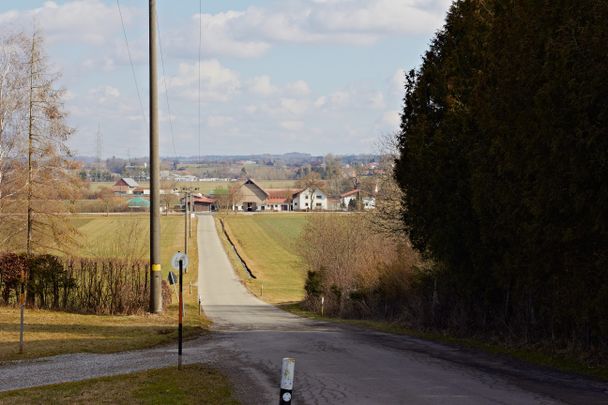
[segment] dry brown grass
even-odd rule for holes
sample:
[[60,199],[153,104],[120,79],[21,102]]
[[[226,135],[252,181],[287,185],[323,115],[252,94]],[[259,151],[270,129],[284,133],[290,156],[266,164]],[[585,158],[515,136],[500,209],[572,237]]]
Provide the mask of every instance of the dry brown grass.
[[[129,316],[111,316],[89,315],[43,310],[26,309],[25,326],[25,354],[18,354],[19,330],[19,309],[11,307],[0,307],[0,361],[41,357],[59,354],[82,352],[104,353],[138,349],[176,341],[177,335],[177,299],[174,292],[172,303],[165,314],[159,315],[146,314]],[[184,275],[184,293],[186,308],[184,323],[185,337],[193,337],[205,332],[209,324],[207,318],[198,315],[198,302],[195,285],[198,265],[196,232],[194,232],[189,247],[190,271]],[[163,263],[169,263],[168,254],[182,248],[184,237],[177,231],[167,235],[167,242],[163,237]],[[168,268],[163,266],[163,278],[165,279]],[[189,283],[193,284],[191,296],[189,292]]]

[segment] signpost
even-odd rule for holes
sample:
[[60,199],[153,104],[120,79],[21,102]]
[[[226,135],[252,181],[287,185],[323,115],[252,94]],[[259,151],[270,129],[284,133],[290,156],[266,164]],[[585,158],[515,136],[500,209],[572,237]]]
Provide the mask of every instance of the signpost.
[[186,254],[178,251],[172,258],[171,263],[174,269],[179,270],[179,300],[178,304],[179,308],[178,343],[178,369],[181,370],[182,368],[182,356],[183,334],[183,274],[184,270],[187,266],[188,262],[188,258]]

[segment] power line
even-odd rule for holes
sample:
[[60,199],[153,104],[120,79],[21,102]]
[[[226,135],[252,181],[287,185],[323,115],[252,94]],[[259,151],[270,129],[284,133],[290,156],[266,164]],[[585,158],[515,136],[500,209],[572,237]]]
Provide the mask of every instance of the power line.
[[119,0],[116,0],[118,10],[120,17],[122,28],[127,49],[128,56],[131,68],[132,74],[136,89],[138,99],[144,121],[144,126],[148,120],[146,115],[141,96],[134,66],[131,53],[125,26],[123,17],[120,5]]
[[163,50],[162,41],[162,37],[160,29],[159,21],[157,18],[157,26],[159,46],[160,51],[162,71],[163,83],[165,92],[165,96],[169,118],[171,138],[174,156],[176,158],[177,156],[175,144],[174,128],[169,99],[167,83],[166,82],[166,74],[165,67]]

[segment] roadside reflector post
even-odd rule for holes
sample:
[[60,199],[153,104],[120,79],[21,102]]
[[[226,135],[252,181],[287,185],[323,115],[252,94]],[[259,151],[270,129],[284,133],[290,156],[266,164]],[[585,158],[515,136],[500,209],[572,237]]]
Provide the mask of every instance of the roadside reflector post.
[[202,305],[202,301],[200,296],[199,295],[198,302],[198,310],[199,316],[201,315]]
[[325,316],[324,315],[324,296],[321,296],[321,317]]
[[295,358],[283,358],[282,363],[281,377],[280,394],[280,400],[279,405],[292,404],[293,388],[294,376],[295,362]]
[[179,270],[178,280],[179,284],[178,305],[178,315],[179,319],[178,330],[178,369],[182,370],[182,355],[183,333],[183,320],[184,312],[183,289],[183,277],[184,269],[187,268],[188,262],[188,256],[184,253],[178,252],[171,258],[171,264],[175,270]]

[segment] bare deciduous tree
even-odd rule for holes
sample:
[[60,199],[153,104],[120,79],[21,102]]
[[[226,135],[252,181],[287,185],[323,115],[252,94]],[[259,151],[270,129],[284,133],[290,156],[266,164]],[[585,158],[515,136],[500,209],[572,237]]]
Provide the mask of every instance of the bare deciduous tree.
[[0,183],[0,215],[4,216],[0,224],[0,239],[7,250],[24,250],[29,254],[37,252],[64,251],[77,244],[77,231],[64,217],[67,205],[47,202],[52,200],[73,201],[77,198],[79,181],[75,164],[70,158],[70,152],[65,143],[74,131],[67,124],[62,99],[65,91],[57,86],[58,74],[53,72],[48,63],[43,48],[44,44],[41,34],[35,31],[30,39],[22,33],[7,37],[2,41],[0,83],[6,103],[1,102],[2,127],[0,141],[2,177]]

